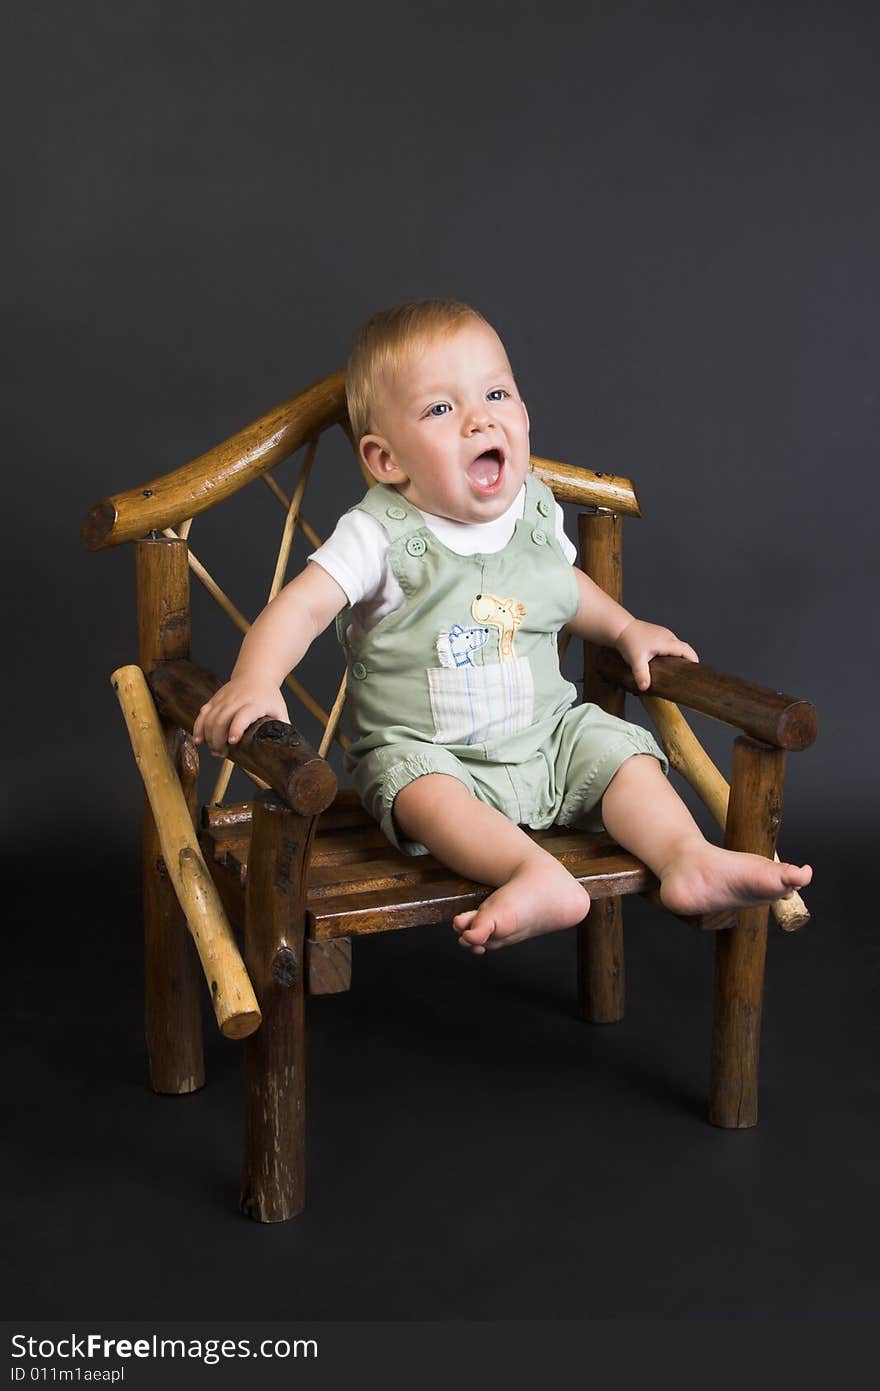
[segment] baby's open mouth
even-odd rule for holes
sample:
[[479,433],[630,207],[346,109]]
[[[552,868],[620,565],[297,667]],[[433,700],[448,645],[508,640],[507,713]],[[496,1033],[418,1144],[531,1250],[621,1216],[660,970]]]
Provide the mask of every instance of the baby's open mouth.
[[467,471],[469,479],[474,486],[481,490],[486,491],[495,489],[499,482],[503,465],[503,457],[499,449],[493,448],[482,453],[469,465]]

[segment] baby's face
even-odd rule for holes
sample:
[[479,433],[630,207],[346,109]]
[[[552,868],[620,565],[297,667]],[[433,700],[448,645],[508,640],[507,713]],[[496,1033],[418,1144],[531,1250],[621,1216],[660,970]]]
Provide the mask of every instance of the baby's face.
[[362,458],[378,480],[393,485],[410,502],[428,513],[467,523],[491,521],[510,507],[521,487],[529,465],[529,421],[501,341],[493,329],[476,319],[453,332],[434,338],[413,353],[382,391],[375,410],[376,433],[365,436],[360,443]]

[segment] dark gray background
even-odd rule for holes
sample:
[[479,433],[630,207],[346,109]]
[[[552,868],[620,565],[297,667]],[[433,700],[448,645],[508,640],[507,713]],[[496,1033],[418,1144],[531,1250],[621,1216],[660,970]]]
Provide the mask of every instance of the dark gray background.
[[[871,1305],[867,1268],[846,1244],[828,1266],[818,1254],[846,1228],[865,1235],[861,1164],[876,1098],[871,1003],[878,963],[868,882],[875,838],[877,303],[878,27],[873,4],[623,4],[358,7],[162,3],[21,6],[9,21],[6,117],[15,221],[7,263],[7,628],[11,641],[6,736],[20,959],[11,1048],[24,1088],[15,1159],[40,1188],[44,1227],[23,1236],[13,1312],[23,1315],[266,1312],[264,1286],[201,1292],[157,1254],[181,1222],[198,1224],[199,1239],[302,1261],[312,1221],[316,1246],[284,1309],[310,1317],[497,1317],[718,1311],[702,1279],[705,1234],[718,1220],[735,1249],[789,1203],[786,1232],[828,1181],[847,1204],[797,1250],[780,1243],[724,1267],[725,1310],[738,1314]],[[145,1092],[138,1017],[137,777],[108,674],[136,656],[132,549],[88,556],[77,535],[89,505],[192,458],[344,360],[355,324],[382,304],[435,293],[472,301],[502,333],[530,410],[534,451],[633,477],[645,518],[625,527],[626,602],[637,614],[671,625],[708,663],[816,701],[821,727],[815,748],[790,758],[782,853],[815,864],[814,923],[797,939],[771,938],[775,1048],[786,1078],[764,1073],[778,1109],[771,1140],[701,1129],[712,944],[692,943],[641,903],[631,910],[645,1044],[582,1028],[571,1020],[569,942],[544,940],[475,972],[448,947],[448,930],[369,943],[355,972],[374,989],[314,1006],[312,1208],[279,1235],[234,1223],[238,1061],[211,1037],[220,1088],[171,1107]],[[528,1053],[522,1009],[541,1036],[531,1084],[585,1128],[575,1165],[614,1171],[613,1212],[649,1203],[626,1240],[655,1252],[638,1278],[617,1244],[610,1287],[581,1262],[596,1216],[570,1168],[556,1174],[555,1123],[517,1100]],[[277,524],[268,493],[194,532],[194,546],[225,580],[247,522]],[[341,444],[325,459],[312,519],[325,530],[355,474]],[[238,646],[194,594],[197,657],[225,672]],[[402,1217],[394,1190],[410,1184],[411,1222],[376,1280],[365,1251]],[[246,559],[242,607],[256,613],[271,574],[270,534]],[[825,1147],[794,1195],[787,1185],[816,1112]],[[748,1143],[779,1146],[772,1177],[737,1168]],[[650,1204],[642,1186],[657,1162],[684,1187]],[[744,1205],[726,1208],[699,1145],[709,1146]],[[345,1168],[354,1093],[370,1155]],[[682,1025],[681,1053],[653,1060],[668,1035],[671,1004]],[[676,1277],[663,1260],[697,1201]],[[347,1080],[352,1049],[365,1067],[365,1031],[383,1062]],[[729,734],[699,725],[726,769]],[[359,1227],[373,1193],[384,1214],[375,1233]],[[98,1248],[82,1279],[71,1273],[97,1231]],[[498,1131],[475,1140],[493,1101]],[[461,1119],[463,1068],[474,1117]],[[389,1110],[369,1111],[373,1084]],[[494,1036],[489,1076],[481,1036]],[[671,1148],[658,1160],[658,1126]]]

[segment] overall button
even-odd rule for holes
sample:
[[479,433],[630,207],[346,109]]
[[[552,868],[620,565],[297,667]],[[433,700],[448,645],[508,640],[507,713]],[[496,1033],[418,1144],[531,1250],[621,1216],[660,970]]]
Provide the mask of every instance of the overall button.
[[540,546],[547,544],[547,537],[544,531],[538,528],[534,528],[531,533],[531,537],[534,543]]
[[427,549],[426,541],[421,536],[413,536],[407,540],[405,548],[408,554],[415,557],[420,557],[424,555]]
[[357,661],[352,666],[351,670],[354,677],[359,680],[365,679],[367,675],[367,670],[363,662]]
[[395,520],[404,520],[408,514],[404,508],[395,505],[386,508],[387,516]]
[[538,501],[537,508],[540,514],[544,517],[550,516],[550,505],[547,500],[543,498]]

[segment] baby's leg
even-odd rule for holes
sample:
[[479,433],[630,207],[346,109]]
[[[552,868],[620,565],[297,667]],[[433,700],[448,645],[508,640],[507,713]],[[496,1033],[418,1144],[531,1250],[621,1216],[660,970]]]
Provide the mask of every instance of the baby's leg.
[[660,899],[674,913],[689,915],[774,901],[811,882],[812,868],[776,862],[762,856],[730,851],[706,841],[687,808],[666,779],[658,762],[649,755],[634,755],[621,765],[602,797],[602,819],[613,839],[644,861],[661,880]]
[[460,780],[448,774],[432,773],[417,778],[398,793],[393,806],[394,819],[403,835],[426,846],[439,860],[463,876],[481,883],[500,886],[474,911],[461,913],[452,921],[461,943],[479,954],[535,935],[568,927],[584,919],[589,909],[589,896],[569,872],[504,815],[475,798]]

